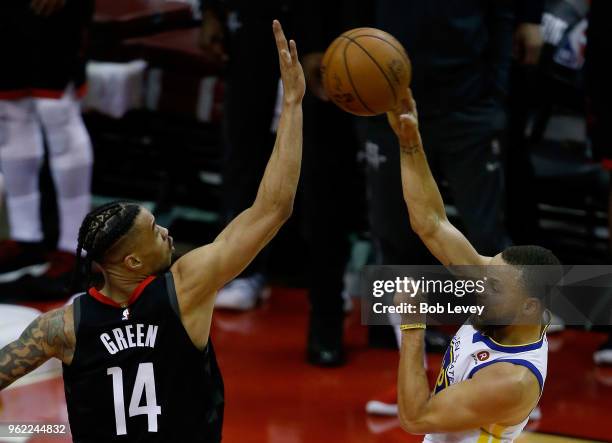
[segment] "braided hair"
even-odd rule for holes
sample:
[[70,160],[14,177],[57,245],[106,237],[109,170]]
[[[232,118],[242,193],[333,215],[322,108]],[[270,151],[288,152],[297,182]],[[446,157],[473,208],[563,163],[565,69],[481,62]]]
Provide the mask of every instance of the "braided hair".
[[[78,237],[78,244],[76,254],[77,261],[72,283],[72,293],[77,292],[90,285],[92,261],[101,261],[107,251],[123,236],[131,229],[137,216],[140,212],[140,208],[137,204],[119,201],[109,203],[99,207],[87,214],[80,227]],[[87,253],[85,257],[81,256],[83,251]]]

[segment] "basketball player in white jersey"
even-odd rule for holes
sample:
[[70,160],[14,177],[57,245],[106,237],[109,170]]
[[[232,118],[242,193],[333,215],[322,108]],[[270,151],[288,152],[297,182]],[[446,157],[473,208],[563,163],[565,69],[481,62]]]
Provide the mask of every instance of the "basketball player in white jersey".
[[[554,284],[561,272],[560,262],[549,250],[535,246],[512,247],[493,257],[481,256],[458,229],[449,222],[439,190],[429,168],[419,132],[416,105],[409,90],[400,109],[388,114],[389,123],[398,137],[401,150],[401,168],[403,192],[409,211],[411,226],[432,253],[444,266],[457,265],[483,266],[488,274],[485,307],[486,315],[474,317],[459,329],[447,350],[434,392],[430,392],[424,364],[424,320],[408,315],[402,317],[402,339],[398,380],[398,406],[401,427],[412,434],[426,434],[424,442],[473,442],[476,443],[511,442],[519,435],[540,398],[546,377],[548,344],[545,333],[547,312],[541,299],[544,285]],[[555,271],[548,282],[537,282],[542,277],[536,269],[540,264]],[[405,294],[396,296],[396,302],[406,301]]]

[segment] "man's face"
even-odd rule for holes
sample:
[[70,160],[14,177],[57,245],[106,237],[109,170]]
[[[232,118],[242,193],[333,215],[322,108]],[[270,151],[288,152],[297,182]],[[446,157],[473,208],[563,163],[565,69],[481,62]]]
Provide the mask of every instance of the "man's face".
[[172,237],[168,235],[168,230],[156,224],[154,216],[147,209],[142,208],[134,223],[130,234],[129,249],[126,257],[127,265],[132,267],[135,262],[145,274],[155,274],[169,267],[170,266],[174,249]]
[[515,324],[520,317],[527,297],[525,291],[522,281],[521,270],[517,267],[505,263],[499,254],[493,258],[485,271],[485,291],[477,297],[478,304],[484,306],[483,315],[472,317],[472,323],[477,329],[490,328],[497,326],[502,326]]

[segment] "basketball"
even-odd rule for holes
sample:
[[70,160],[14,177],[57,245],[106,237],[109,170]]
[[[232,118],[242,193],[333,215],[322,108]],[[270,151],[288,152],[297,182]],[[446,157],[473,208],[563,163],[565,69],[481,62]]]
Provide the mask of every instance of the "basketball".
[[357,28],[344,33],[334,40],[325,53],[321,67],[322,82],[328,97],[343,110],[359,116],[372,116],[388,112],[397,105],[401,92],[409,86],[411,78],[411,64],[405,49],[392,35],[375,28]]

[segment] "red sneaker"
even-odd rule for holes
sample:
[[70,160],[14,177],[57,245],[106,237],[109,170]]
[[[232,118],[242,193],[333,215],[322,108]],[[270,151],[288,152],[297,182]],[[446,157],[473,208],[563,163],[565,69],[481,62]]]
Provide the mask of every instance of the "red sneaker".
[[76,264],[76,255],[72,253],[57,250],[47,254],[50,266],[45,275],[50,278],[58,278],[68,274],[72,275]]
[[30,275],[36,277],[43,275],[49,267],[49,265],[43,255],[41,245],[37,243],[18,242],[13,240],[0,241],[0,283],[7,283],[15,281],[26,275]]
[[58,251],[54,251],[47,254],[50,265],[47,271],[42,275],[38,277],[32,278],[24,282],[27,287],[28,296],[33,299],[60,299],[69,297],[70,284],[71,282],[76,263],[76,256],[68,252]]
[[395,385],[383,393],[382,393],[375,398],[367,402],[366,407],[366,412],[369,414],[387,416],[397,416],[398,412],[397,397],[397,388]]

